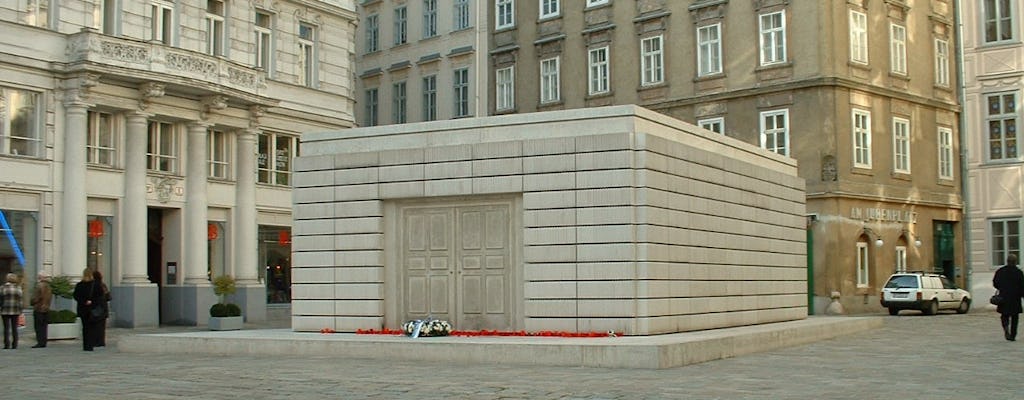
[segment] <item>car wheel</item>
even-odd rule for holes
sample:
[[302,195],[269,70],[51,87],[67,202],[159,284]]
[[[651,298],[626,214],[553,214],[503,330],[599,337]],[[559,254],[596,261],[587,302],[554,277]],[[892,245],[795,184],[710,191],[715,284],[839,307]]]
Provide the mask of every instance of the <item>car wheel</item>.
[[898,314],[899,313],[899,309],[894,307],[889,307],[888,310],[889,315],[893,315],[894,316]]
[[937,314],[938,310],[938,304],[937,300],[932,300],[927,304],[923,310],[922,310],[925,315],[933,315]]
[[968,312],[970,307],[970,302],[968,299],[964,298],[960,303],[960,304],[956,311],[959,314],[964,314]]

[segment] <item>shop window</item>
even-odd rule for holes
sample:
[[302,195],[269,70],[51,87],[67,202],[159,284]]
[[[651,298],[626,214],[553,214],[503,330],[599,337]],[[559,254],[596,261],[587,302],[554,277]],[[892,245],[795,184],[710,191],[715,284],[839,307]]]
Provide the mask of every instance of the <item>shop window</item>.
[[[34,277],[38,271],[38,243],[39,221],[37,212],[0,209],[0,276],[4,276],[8,273],[15,273],[23,277]],[[34,285],[35,279],[26,279],[26,289],[30,290]],[[28,307],[28,296],[24,296],[26,300],[24,306]]]
[[291,271],[291,227],[269,226],[260,225],[258,234],[259,238],[258,251],[261,264],[264,265],[263,277],[266,287],[268,304],[290,303],[291,299],[291,284],[292,280]]
[[114,256],[113,251],[113,217],[105,216],[89,215],[87,218],[87,250],[86,265],[88,269],[100,271],[105,281],[108,285],[112,284],[113,280],[111,275]]
[[208,279],[211,280],[216,277],[226,275],[227,249],[227,244],[225,232],[225,222],[210,221],[208,224],[207,234],[208,238]]

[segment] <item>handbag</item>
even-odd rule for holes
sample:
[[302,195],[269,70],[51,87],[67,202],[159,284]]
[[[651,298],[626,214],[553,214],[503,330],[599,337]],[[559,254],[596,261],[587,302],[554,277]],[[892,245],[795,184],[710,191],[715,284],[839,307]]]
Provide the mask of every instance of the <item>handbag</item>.
[[[89,315],[91,320],[99,320],[108,318],[108,313],[107,308],[106,301],[104,298],[104,301],[93,304],[89,311]],[[95,286],[95,282],[90,289],[90,297],[91,299],[94,292]]]
[[1003,300],[1003,298],[999,292],[998,289],[994,295],[990,297],[990,303],[997,306],[1002,304]]

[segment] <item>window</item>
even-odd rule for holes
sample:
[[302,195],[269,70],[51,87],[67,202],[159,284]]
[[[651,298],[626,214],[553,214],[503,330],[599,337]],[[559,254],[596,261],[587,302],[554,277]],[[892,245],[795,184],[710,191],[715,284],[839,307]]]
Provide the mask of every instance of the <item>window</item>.
[[268,13],[257,11],[255,15],[255,34],[256,56],[256,67],[261,68],[269,72],[271,64],[272,48],[273,41],[272,36],[273,31],[272,26],[272,16]]
[[541,61],[540,66],[540,73],[541,77],[540,88],[541,103],[554,102],[560,100],[560,61],[559,57],[546,59]]
[[659,36],[641,39],[641,85],[648,85],[657,84],[663,82],[664,73],[663,70],[663,53],[662,42],[663,38],[660,34]]
[[454,7],[453,30],[460,30],[470,28],[470,19],[469,0],[455,0]]
[[258,166],[258,182],[268,184],[286,186],[290,185],[291,169],[292,161],[298,155],[297,137],[271,133],[261,133],[258,138],[257,160]]
[[949,86],[949,51],[948,42],[940,39],[935,39],[935,84],[940,86],[947,87]]
[[906,35],[906,29],[903,25],[890,24],[890,54],[891,72],[899,74],[907,74]]
[[373,88],[365,90],[365,119],[364,126],[374,126],[378,125],[378,111],[379,92],[378,88]]
[[96,111],[89,111],[87,117],[88,121],[87,144],[87,163],[108,166],[114,166],[115,160],[115,135],[114,130],[113,115],[108,113]]
[[207,270],[207,279],[211,280],[216,277],[222,276],[226,274],[227,255],[228,254],[227,243],[225,232],[226,223],[222,221],[208,221],[207,242],[208,257]]
[[49,17],[50,19],[50,0],[36,0],[34,1],[29,1],[27,9],[27,24],[43,28],[48,28],[50,24]]
[[870,112],[861,110],[854,110],[852,114],[853,121],[854,167],[872,168],[871,149],[871,127]]
[[116,259],[113,246],[114,241],[112,237],[115,232],[113,229],[113,217],[109,216],[87,215],[87,220],[86,241],[87,247],[86,268],[96,271],[99,271],[106,276],[110,273],[112,261]]
[[910,174],[910,121],[902,118],[893,118],[893,148],[894,154],[893,167],[895,172],[905,173]]
[[992,250],[992,265],[997,266],[1003,265],[1008,255],[1013,254],[1020,258],[1020,223],[1018,219],[1000,219],[990,221]]
[[170,44],[172,37],[172,30],[174,25],[173,20],[173,3],[162,2],[155,2],[151,4],[151,40],[161,42],[165,44]]
[[600,5],[607,4],[609,0],[587,0],[587,2],[586,6],[589,7]]
[[724,117],[717,117],[711,118],[698,120],[698,124],[701,128],[706,129],[719,134],[724,134]]
[[403,123],[407,122],[407,86],[405,81],[402,81],[392,84],[392,119],[393,123]]
[[[38,273],[42,264],[39,258],[45,252],[41,250],[40,242],[44,239],[43,230],[44,220],[38,211],[27,211],[11,210],[6,202],[0,210],[0,226],[4,231],[0,236],[0,258],[5,260],[7,268],[13,268],[20,265],[25,277],[31,277]],[[28,287],[34,287],[34,279],[26,279]]]
[[703,76],[722,72],[720,24],[714,24],[697,28],[698,52],[698,75]]
[[394,38],[393,42],[395,46],[407,43],[407,11],[406,7],[399,7],[394,10]]
[[292,257],[291,232],[290,228],[286,226],[280,226],[258,225],[258,245],[257,252],[259,256],[258,265],[265,265],[265,270],[261,275],[266,285],[266,304],[288,304],[291,299],[292,276],[291,261]]
[[423,107],[422,118],[425,121],[433,121],[437,119],[437,75],[430,75],[422,78],[422,89],[423,99],[422,103]]
[[497,30],[514,27],[514,0],[495,0],[495,24]]
[[225,5],[223,1],[213,0],[207,0],[206,21],[206,50],[207,54],[217,56],[224,55],[225,29]]
[[172,173],[177,171],[178,140],[172,124],[164,122],[150,121],[148,129],[147,158],[147,168],[152,171]]
[[609,92],[609,59],[608,55],[609,51],[608,47],[593,49],[589,50],[589,54],[588,58],[589,62],[589,74],[588,78],[589,82],[589,94],[593,95],[597,94]]
[[315,87],[316,52],[315,51],[315,28],[311,25],[300,22],[299,31],[299,84],[304,86]]
[[786,62],[785,14],[782,11],[773,13],[761,15],[759,19],[760,41],[760,61],[761,65],[768,65]]
[[379,37],[380,33],[379,28],[379,16],[375,14],[373,15],[369,15],[366,20],[366,30],[365,34],[366,44],[366,51],[367,53],[379,51]]
[[559,15],[560,11],[560,0],[539,0],[539,13],[541,19],[555,17]]
[[495,86],[496,106],[496,110],[509,110],[514,108],[514,67],[510,66],[496,71]]
[[1010,93],[992,94],[986,96],[987,109],[986,114],[987,130],[989,145],[989,160],[1003,160],[1016,159],[1018,155],[1016,128],[1019,124],[1020,112],[1017,105],[1018,93]]
[[1016,0],[984,0],[984,43],[992,43],[1013,40],[1016,23],[1012,6]]
[[423,7],[423,38],[428,38],[437,36],[437,0],[424,0]]
[[953,179],[953,145],[952,130],[948,128],[938,128],[938,170],[939,179]]
[[116,35],[117,33],[118,19],[120,7],[117,2],[119,0],[102,0],[102,10],[100,15],[101,21],[97,28],[101,28],[103,33],[109,35]]
[[895,246],[895,259],[896,263],[895,268],[895,272],[900,273],[907,271],[907,248],[904,246]]
[[870,272],[869,265],[869,254],[867,242],[862,241],[858,241],[856,245],[857,263],[857,287],[867,287],[869,284],[869,276]]
[[867,17],[865,13],[851,10],[850,13],[850,60],[857,63],[868,64],[868,48],[867,25]]
[[42,110],[40,106],[40,94],[28,91],[0,87],[0,140],[0,154],[18,155],[36,157],[41,156],[42,142]]
[[760,115],[761,133],[760,135],[761,147],[773,152],[783,155],[789,155],[788,114],[788,110],[779,110],[777,111],[762,112]]
[[469,68],[461,68],[455,70],[453,74],[454,110],[453,116],[457,117],[469,116]]
[[208,133],[208,139],[209,175],[210,178],[224,179],[229,179],[229,153],[230,144],[228,134],[222,131],[210,130]]

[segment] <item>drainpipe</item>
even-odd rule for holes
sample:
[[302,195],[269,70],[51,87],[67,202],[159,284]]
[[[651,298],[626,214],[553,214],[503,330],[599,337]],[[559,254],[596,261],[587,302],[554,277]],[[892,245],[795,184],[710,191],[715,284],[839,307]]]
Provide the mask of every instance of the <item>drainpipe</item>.
[[807,252],[807,266],[808,304],[808,315],[815,315],[814,308],[814,273],[813,269],[814,265],[814,261],[813,224],[816,219],[814,214],[807,216],[806,242]]
[[969,200],[969,183],[967,166],[968,156],[968,140],[964,140],[966,129],[965,117],[966,113],[964,109],[966,88],[963,69],[963,33],[962,6],[960,0],[954,0],[954,29],[957,39],[955,43],[955,57],[957,69],[957,96],[960,108],[958,123],[958,135],[960,139],[960,153],[959,151],[961,189],[963,209],[961,228],[963,232],[964,244],[964,277],[965,287],[970,291],[973,271],[971,262],[969,218],[970,217],[968,204]]

